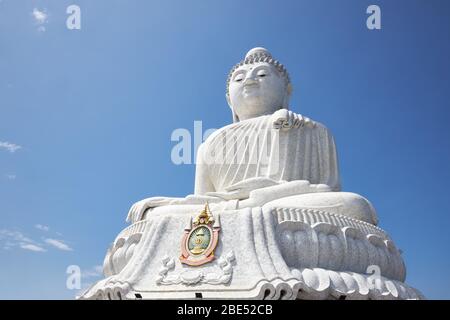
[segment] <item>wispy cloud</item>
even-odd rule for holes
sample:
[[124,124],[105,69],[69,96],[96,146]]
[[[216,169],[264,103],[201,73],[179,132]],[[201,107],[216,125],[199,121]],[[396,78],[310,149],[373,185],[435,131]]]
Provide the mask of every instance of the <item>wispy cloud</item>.
[[27,237],[22,233],[19,231],[5,229],[1,229],[0,232],[0,240],[8,239],[13,241],[20,242],[33,243],[35,242],[31,239]]
[[103,276],[103,268],[101,265],[97,265],[89,269],[85,270],[82,271],[82,277],[85,278],[90,278]]
[[48,230],[49,232],[50,228],[48,226],[40,224],[36,224],[35,227],[36,229],[47,232]]
[[22,244],[19,246],[23,249],[32,251],[37,252],[45,252],[46,250],[38,245],[32,244]]
[[[25,234],[18,230],[0,229],[0,248],[3,248],[5,250],[11,250],[17,248],[37,252],[46,252],[49,247],[55,248],[59,250],[66,251],[73,251],[73,249],[62,240],[60,239],[45,238],[40,241],[36,241],[25,235]],[[34,227],[39,230],[46,232],[49,232],[50,228],[48,226],[41,224],[36,224]]]
[[22,249],[37,252],[45,252],[46,250],[39,244],[37,242],[26,236],[22,232],[14,230],[2,229],[0,231],[0,242],[4,250],[10,250],[14,248],[14,247],[18,247]]
[[38,23],[42,24],[46,22],[48,17],[47,12],[46,14],[45,9],[41,10],[34,8],[32,13],[37,23]]
[[32,12],[32,16],[34,17],[35,22],[38,26],[37,30],[41,32],[47,31],[44,25],[45,24],[48,22],[48,15],[45,9],[40,10],[36,8],[34,8]]
[[5,177],[9,180],[15,180],[16,179],[16,175],[14,174],[6,174]]
[[60,250],[65,251],[72,251],[73,249],[66,244],[61,240],[54,239],[48,238],[44,240],[47,244],[52,246]]
[[21,146],[13,143],[6,142],[0,141],[0,149],[5,149],[5,150],[10,152],[13,153],[22,148]]

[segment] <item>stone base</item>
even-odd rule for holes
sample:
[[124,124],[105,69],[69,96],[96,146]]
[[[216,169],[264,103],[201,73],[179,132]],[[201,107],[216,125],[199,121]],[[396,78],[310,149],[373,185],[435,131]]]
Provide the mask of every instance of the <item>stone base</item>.
[[404,284],[405,269],[400,253],[384,231],[368,223],[324,211],[311,209],[262,207],[233,210],[213,210],[214,217],[220,221],[219,243],[215,251],[215,258],[212,262],[195,267],[182,264],[179,260],[181,241],[185,227],[201,210],[202,206],[165,206],[154,209],[145,220],[133,224],[120,234],[105,258],[104,268],[107,278],[100,281],[85,292],[79,299],[194,299],[200,297],[206,299],[423,299],[419,291]]
[[170,291],[163,290],[159,291],[135,291],[127,284],[105,281],[96,285],[102,287],[90,296],[84,295],[80,299],[120,300],[125,299],[184,299],[188,300],[201,298],[206,299],[244,299],[267,300],[336,300],[340,299],[355,300],[417,300],[426,298],[419,291],[401,282],[382,277],[376,280],[367,275],[349,272],[338,272],[317,268],[315,269],[291,270],[298,278],[286,282],[279,279],[275,279],[271,281],[261,281],[251,290],[230,290],[224,287],[213,290],[206,290],[202,288],[193,286],[190,290]]

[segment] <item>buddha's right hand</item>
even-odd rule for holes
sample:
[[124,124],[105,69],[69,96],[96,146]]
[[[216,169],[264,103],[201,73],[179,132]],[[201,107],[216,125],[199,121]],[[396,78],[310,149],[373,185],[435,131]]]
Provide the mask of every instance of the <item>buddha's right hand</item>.
[[308,127],[314,127],[316,123],[309,118],[296,113],[286,109],[280,109],[272,114],[273,121],[273,125],[274,129],[281,130],[288,130],[292,128],[297,128],[305,126]]
[[139,201],[133,204],[130,209],[128,213],[126,221],[136,222],[136,221],[140,220],[147,209],[160,206],[167,205],[172,201],[174,200],[174,198],[166,197],[151,197]]

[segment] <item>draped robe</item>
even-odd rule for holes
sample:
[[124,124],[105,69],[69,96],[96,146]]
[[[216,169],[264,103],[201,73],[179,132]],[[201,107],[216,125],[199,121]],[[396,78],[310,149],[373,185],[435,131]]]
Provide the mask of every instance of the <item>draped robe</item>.
[[[339,173],[336,149],[333,137],[326,127],[317,122],[299,127],[275,129],[274,124],[275,119],[273,115],[264,115],[228,125],[214,132],[200,145],[197,155],[195,186],[195,193],[184,198],[158,197],[149,198],[147,208],[153,208],[170,205],[180,205],[203,204],[207,201],[214,203],[226,200],[243,199],[250,191],[288,182],[301,180],[306,181],[313,185],[327,185],[327,191],[340,191]],[[127,221],[135,222],[144,218],[144,211],[130,211],[127,217]],[[243,192],[239,193],[239,189],[247,189]],[[318,192],[317,189],[310,192]]]
[[231,124],[216,131],[199,147],[197,158],[195,194],[200,195],[216,191],[224,191],[236,184],[254,178],[268,178],[279,182],[299,180],[306,180],[313,184],[324,184],[329,186],[332,191],[340,191],[339,173],[336,149],[333,137],[326,127],[315,121],[313,126],[304,126],[296,128],[282,129],[274,129],[273,118],[271,114]]

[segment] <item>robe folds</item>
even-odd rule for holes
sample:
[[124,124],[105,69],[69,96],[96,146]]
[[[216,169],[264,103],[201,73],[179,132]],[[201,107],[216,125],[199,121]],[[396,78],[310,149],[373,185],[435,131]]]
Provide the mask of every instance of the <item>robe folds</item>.
[[197,153],[195,188],[194,194],[181,198],[166,197],[164,196],[145,199],[141,209],[130,211],[127,217],[127,221],[135,222],[144,219],[144,210],[169,205],[192,205],[245,199],[250,191],[288,182],[301,180],[307,181],[312,185],[327,185],[326,191],[340,191],[340,184],[337,155],[334,139],[326,127],[317,122],[299,127],[284,128],[278,129],[274,127],[274,115],[266,115],[231,124],[220,129],[211,134],[200,146]]
[[273,125],[273,118],[270,114],[235,123],[226,126],[216,131],[200,146],[197,156],[196,179],[195,194],[200,195],[209,192],[217,192],[224,191],[236,184],[252,178],[266,178],[280,182],[285,181],[306,180],[313,184],[326,184],[334,191],[340,191],[340,184],[337,155],[334,139],[328,129],[320,123],[314,122],[314,126],[304,126],[296,128],[282,129],[275,129]]

